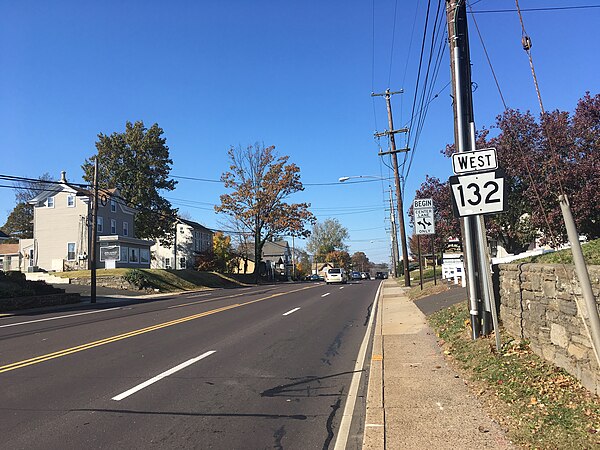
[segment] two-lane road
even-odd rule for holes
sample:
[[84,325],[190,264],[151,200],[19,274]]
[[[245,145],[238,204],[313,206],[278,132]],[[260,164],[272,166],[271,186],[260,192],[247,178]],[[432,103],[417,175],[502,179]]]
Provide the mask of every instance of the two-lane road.
[[[18,449],[113,448],[317,449],[334,448],[360,348],[364,339],[379,282],[365,281],[343,285],[300,283],[184,295],[144,304],[0,318],[0,429],[4,448]],[[354,423],[347,448],[360,448],[360,419]]]

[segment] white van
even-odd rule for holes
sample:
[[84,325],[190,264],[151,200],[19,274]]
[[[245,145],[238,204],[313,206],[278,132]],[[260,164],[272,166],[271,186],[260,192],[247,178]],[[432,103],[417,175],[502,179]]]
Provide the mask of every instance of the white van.
[[334,283],[339,283],[346,284],[348,279],[345,270],[341,268],[331,268],[326,272],[325,280],[327,284]]

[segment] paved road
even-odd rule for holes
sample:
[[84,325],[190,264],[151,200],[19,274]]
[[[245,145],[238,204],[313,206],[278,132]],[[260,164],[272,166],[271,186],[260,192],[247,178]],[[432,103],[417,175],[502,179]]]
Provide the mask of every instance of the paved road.
[[[365,336],[369,314],[379,282],[367,281],[345,286],[303,283],[188,294],[149,303],[125,305],[100,305],[96,308],[0,318],[0,395],[2,447],[14,449],[148,448],[283,449],[333,449],[361,342]],[[363,399],[358,407],[347,448],[360,448]]]
[[421,299],[415,300],[415,305],[427,316],[440,310],[461,302],[467,302],[467,295],[466,288],[459,287],[453,285],[449,290],[438,294],[429,296]]

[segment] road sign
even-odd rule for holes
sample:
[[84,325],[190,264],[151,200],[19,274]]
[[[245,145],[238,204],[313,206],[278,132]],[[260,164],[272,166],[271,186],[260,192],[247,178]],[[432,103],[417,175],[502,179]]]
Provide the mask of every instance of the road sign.
[[426,199],[415,199],[413,203],[413,209],[415,228],[415,235],[424,235],[435,234],[433,202],[431,198]]
[[453,153],[452,158],[453,170],[455,174],[459,175],[461,174],[496,170],[498,167],[496,152],[496,148],[489,148],[480,150],[458,153]]
[[505,210],[505,191],[504,172],[500,169],[494,171],[477,173],[468,175],[454,176],[450,176],[450,183],[453,196],[453,206],[455,216],[459,217],[502,212]]
[[415,199],[413,203],[413,209],[424,208],[433,208],[433,202],[431,198],[428,198],[424,199]]

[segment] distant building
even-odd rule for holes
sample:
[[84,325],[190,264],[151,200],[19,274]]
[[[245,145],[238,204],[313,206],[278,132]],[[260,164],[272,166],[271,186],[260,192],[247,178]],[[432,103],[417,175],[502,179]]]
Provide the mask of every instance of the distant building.
[[180,269],[193,268],[195,263],[195,257],[202,253],[213,251],[213,238],[214,234],[211,230],[196,222],[189,220],[179,218],[174,225],[176,230],[172,245],[164,245],[159,242],[155,243],[151,248],[152,254],[152,268],[171,269]]
[[[291,248],[286,240],[280,240],[276,241],[266,241],[262,250],[262,266],[260,270],[260,275],[272,279],[287,280],[291,278],[293,269]],[[247,259],[240,257],[240,265],[238,272],[244,273],[244,267],[247,273],[253,273],[255,265],[255,255],[254,242],[249,242],[242,250],[243,255],[247,255]]]

